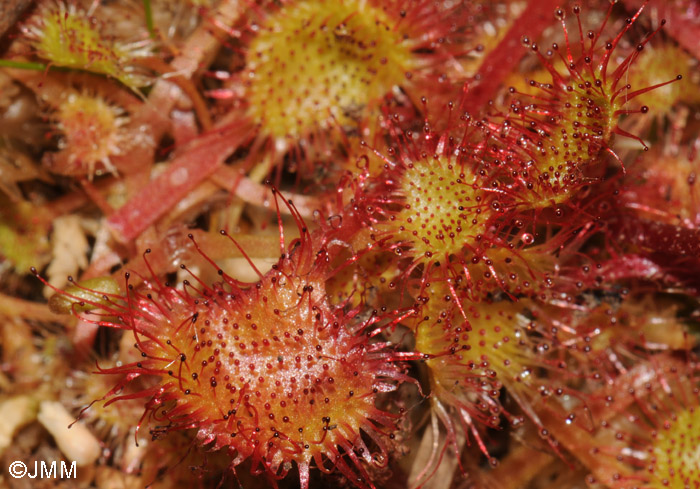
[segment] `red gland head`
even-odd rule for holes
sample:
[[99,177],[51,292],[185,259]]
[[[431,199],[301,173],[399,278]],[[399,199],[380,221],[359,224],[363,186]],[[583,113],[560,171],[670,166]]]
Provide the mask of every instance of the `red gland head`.
[[[602,178],[605,173],[605,153],[617,157],[611,148],[614,134],[636,139],[648,150],[640,138],[624,131],[618,124],[622,116],[637,113],[646,114],[650,109],[645,106],[635,108],[629,106],[630,101],[641,95],[676,81],[681,75],[653,86],[633,87],[626,83],[628,71],[658,29],[648,36],[612,70],[610,66],[615,50],[641,13],[642,8],[630,19],[613,40],[602,41],[603,29],[611,14],[609,9],[605,22],[598,31],[589,30],[585,35],[580,18],[581,8],[577,6],[572,9],[577,19],[579,36],[578,49],[569,38],[569,30],[563,9],[557,9],[556,14],[561,20],[564,32],[565,46],[555,43],[544,53],[526,37],[523,42],[534,51],[551,76],[551,81],[543,83],[530,81],[531,88],[537,89],[534,94],[513,99],[507,114],[501,114],[493,119],[492,129],[503,148],[503,158],[512,157],[524,162],[522,172],[514,177],[520,187],[519,198],[534,209],[558,205],[568,201],[593,178]],[[500,118],[504,124],[495,123]]]
[[[358,177],[354,198],[349,207],[365,211],[367,225],[372,228],[374,238],[383,243],[398,256],[410,257],[409,271],[420,265],[426,276],[436,274],[431,265],[438,262],[447,267],[452,256],[465,257],[491,246],[496,238],[495,227],[497,218],[510,204],[508,197],[492,190],[498,186],[498,181],[483,169],[473,147],[460,145],[461,139],[452,138],[450,132],[434,133],[427,128],[423,133],[408,132],[395,137],[396,146],[386,150],[386,154],[367,148],[357,159],[365,165],[363,173]],[[382,171],[375,173],[378,167],[383,167]]]
[[57,0],[39,2],[37,9],[21,28],[27,42],[35,51],[37,56],[45,60],[54,66],[87,71],[113,78],[134,90],[151,82],[150,78],[138,66],[138,59],[152,55],[153,42],[142,39],[118,39],[104,34],[106,19],[100,19],[85,10],[72,1]]
[[411,56],[410,48],[402,39],[401,32],[391,28],[399,19],[398,12],[386,11],[373,3],[346,0],[342,1],[287,1],[279,8],[266,13],[248,48],[245,71],[243,75],[247,89],[249,115],[253,121],[261,124],[261,131],[273,137],[296,139],[316,130],[324,130],[337,123],[342,127],[355,124],[354,119],[369,105],[376,105],[393,86],[401,83]]
[[628,183],[621,194],[623,205],[633,213],[642,218],[678,225],[688,228],[700,228],[700,191],[696,182],[700,167],[700,162],[696,156],[696,150],[689,146],[680,148],[679,154],[666,154],[658,148],[653,148],[636,161],[635,167],[629,172]]
[[557,233],[554,246],[542,245],[535,222],[537,215],[517,212],[521,205],[509,187],[509,170],[506,164],[484,158],[491,150],[489,143],[476,142],[484,127],[481,123],[463,119],[455,123],[450,113],[448,128],[433,132],[427,123],[422,131],[400,133],[391,126],[393,146],[383,150],[367,148],[355,158],[360,169],[350,192],[340,191],[346,203],[341,213],[344,223],[352,220],[354,226],[366,226],[370,240],[396,255],[396,281],[419,275],[424,283],[434,280],[446,281],[469,292],[470,299],[479,300],[500,289],[508,294],[532,295],[552,286],[554,271],[554,253],[558,250],[569,250],[570,231]]
[[88,94],[72,92],[66,95],[59,101],[52,117],[62,137],[59,143],[60,152],[47,154],[44,160],[50,170],[56,173],[68,175],[87,175],[91,180],[95,174],[101,174],[105,170],[115,173],[117,172],[110,159],[121,154],[121,148],[127,141],[125,127],[129,120],[121,108],[111,104],[101,97]]
[[430,0],[406,1],[400,0],[286,0],[281,2],[268,1],[247,10],[241,35],[245,44],[245,66],[232,79],[231,94],[244,102],[246,119],[259,128],[259,141],[266,141],[272,154],[279,158],[288,153],[304,162],[326,159],[340,146],[349,146],[349,136],[372,122],[380,114],[378,108],[400,88],[416,104],[425,91],[439,99],[451,88],[457,89],[456,75],[463,70],[458,61],[468,50],[465,45],[468,32],[466,19],[467,7],[459,4],[444,6]]
[[613,489],[682,489],[700,487],[700,418],[697,413],[700,408],[700,381],[696,364],[683,362],[665,355],[658,355],[650,359],[644,381],[638,389],[633,388],[616,396],[613,404],[624,403],[628,395],[633,401],[623,415],[602,423],[602,427],[597,437],[598,445],[595,449],[601,468],[611,474],[608,480],[600,480]]
[[624,293],[624,300],[612,300],[608,297],[597,300],[598,304],[571,306],[540,305],[533,313],[537,320],[546,325],[547,329],[558,328],[558,338],[567,348],[569,370],[590,380],[592,385],[601,382],[610,383],[642,361],[647,359],[652,351],[687,350],[693,348],[695,342],[686,325],[677,317],[679,308],[662,297],[640,294],[630,294],[629,290]]
[[[126,379],[106,396],[107,404],[123,399],[147,398],[145,417],[158,423],[150,432],[155,436],[178,430],[196,429],[199,445],[228,451],[233,467],[250,458],[254,467],[272,478],[282,478],[296,463],[304,489],[308,486],[310,464],[328,472],[334,466],[360,487],[372,486],[364,463],[384,466],[388,460],[384,449],[385,433],[394,429],[394,416],[375,407],[377,393],[391,391],[402,375],[390,351],[383,350],[384,343],[372,343],[366,328],[384,319],[374,314],[363,322],[355,309],[348,311],[344,304],[333,307],[326,296],[325,281],[330,276],[329,263],[332,259],[322,233],[311,236],[298,217],[301,234],[268,273],[254,283],[242,283],[217,270],[223,281],[206,285],[195,276],[178,287],[161,283],[155,275],[139,288],[127,284],[128,294],[118,300],[112,297],[93,304],[119,321],[97,321],[100,325],[129,330],[140,355],[140,361],[102,371],[126,374]],[[152,378],[153,385],[137,393],[120,395],[117,391],[138,377]],[[82,296],[74,295],[73,299],[91,303]],[[364,440],[371,439],[370,449]]]
[[[553,435],[555,425],[568,427],[578,419],[587,420],[587,395],[570,388],[568,381],[574,380],[580,383],[584,378],[584,374],[570,368],[575,365],[568,353],[569,346],[565,341],[565,326],[555,321],[547,322],[532,317],[542,308],[535,301],[524,299],[514,302],[508,300],[472,302],[457,299],[446,283],[433,282],[416,300],[421,305],[410,328],[415,332],[415,352],[425,355],[434,412],[447,432],[446,440],[458,452],[457,436],[460,426],[465,435],[471,433],[483,454],[495,465],[481,431],[483,427],[500,428],[504,419],[514,427],[526,423],[533,425],[552,450],[563,457],[558,441]],[[518,406],[501,404],[504,391]]]

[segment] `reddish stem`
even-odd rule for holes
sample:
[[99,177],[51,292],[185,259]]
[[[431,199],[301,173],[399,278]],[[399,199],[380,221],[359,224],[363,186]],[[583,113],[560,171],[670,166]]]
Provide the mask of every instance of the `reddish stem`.
[[[170,113],[182,95],[182,90],[166,79],[160,77],[153,87],[146,102],[132,115],[129,130],[133,135],[132,145],[127,148],[123,155],[115,157],[113,162],[122,174],[137,174],[149,171],[153,163],[156,145],[170,128]],[[212,57],[220,45],[220,36],[211,26],[220,24],[230,25],[238,18],[244,7],[244,3],[236,0],[223,0],[216,8],[213,17],[202,23],[188,38],[180,53],[169,65],[183,79],[191,79],[194,73]],[[192,94],[191,87],[187,90]]]
[[80,179],[80,184],[82,188],[85,193],[98,207],[102,212],[104,214],[108,216],[114,212],[114,210],[107,200],[93,183],[85,178]]
[[248,137],[251,129],[246,125],[234,124],[204,135],[199,138],[187,149],[172,161],[167,170],[150,182],[121,208],[108,218],[108,225],[117,240],[126,243],[137,237],[148,227],[172,208],[193,189],[216,171],[228,156],[234,152]]
[[475,111],[479,109],[492,98],[507,76],[511,73],[526,51],[522,47],[522,40],[525,35],[532,41],[537,40],[545,28],[553,23],[555,9],[566,0],[530,0],[523,12],[515,21],[505,36],[494,50],[489,53],[484,60],[476,76],[477,84],[469,87],[467,92],[462,101],[462,109],[469,111]]

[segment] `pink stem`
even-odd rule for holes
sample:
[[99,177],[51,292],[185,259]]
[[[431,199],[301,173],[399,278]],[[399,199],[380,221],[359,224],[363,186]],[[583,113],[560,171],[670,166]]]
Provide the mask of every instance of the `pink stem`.
[[523,56],[525,51],[522,47],[522,40],[525,35],[533,42],[537,40],[546,27],[552,24],[555,10],[559,5],[567,2],[560,0],[530,0],[527,6],[518,19],[516,19],[506,35],[494,50],[488,53],[478,72],[476,85],[468,87],[468,90],[462,101],[462,109],[469,111],[477,111],[491,99],[492,99],[506,77],[514,70],[515,66]]
[[233,153],[249,136],[251,130],[247,124],[233,124],[200,136],[190,147],[172,161],[167,170],[150,182],[123,206],[108,218],[108,226],[117,240],[124,243],[130,242],[173,207],[193,189],[216,171],[229,155]]

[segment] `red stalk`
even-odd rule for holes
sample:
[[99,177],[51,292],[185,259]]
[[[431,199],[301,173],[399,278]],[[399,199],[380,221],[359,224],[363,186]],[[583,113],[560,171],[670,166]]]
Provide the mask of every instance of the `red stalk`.
[[108,218],[108,226],[118,241],[126,243],[134,239],[181,200],[193,189],[216,171],[228,156],[234,152],[247,138],[250,132],[248,127],[236,124],[204,135],[196,140],[193,145],[173,160],[168,169],[143,188],[121,208]]
[[[696,58],[700,59],[700,26],[697,22],[697,16],[700,12],[697,6],[686,5],[684,10],[683,5],[689,2],[673,2],[666,0],[651,0],[649,4],[651,8],[650,11],[655,10],[659,19],[666,19],[668,23],[667,33],[677,41],[681,46],[692,54]],[[624,5],[631,10],[639,8],[644,2],[641,0],[623,0]]]
[[563,2],[559,0],[530,0],[523,12],[514,22],[506,35],[492,52],[488,53],[478,72],[476,85],[470,86],[462,102],[461,108],[470,111],[478,110],[492,98],[505,79],[522,57],[525,51],[522,47],[522,38],[527,35],[533,42],[540,36],[544,29],[551,25],[555,9]]

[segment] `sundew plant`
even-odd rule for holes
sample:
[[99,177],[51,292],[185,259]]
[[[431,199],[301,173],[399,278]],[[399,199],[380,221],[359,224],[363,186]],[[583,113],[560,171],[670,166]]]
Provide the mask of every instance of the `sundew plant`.
[[700,195],[698,188],[700,137],[700,8],[692,1],[438,0],[44,0],[10,1],[0,35],[0,430],[1,487],[28,488],[19,468],[50,461],[75,462],[78,477],[33,479],[31,487],[117,489],[219,488],[502,489],[700,489]]

